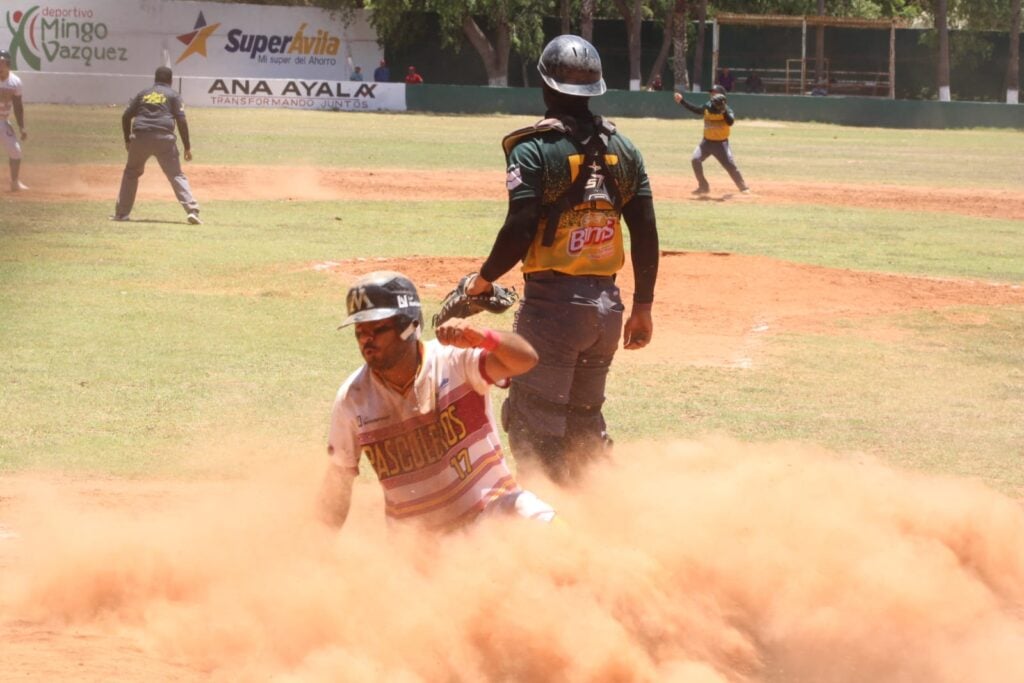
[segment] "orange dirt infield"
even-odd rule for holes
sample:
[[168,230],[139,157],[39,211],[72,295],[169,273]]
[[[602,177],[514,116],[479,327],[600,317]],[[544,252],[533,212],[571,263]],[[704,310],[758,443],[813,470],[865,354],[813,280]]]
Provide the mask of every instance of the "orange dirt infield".
[[[862,318],[914,309],[938,309],[962,305],[1024,305],[1024,289],[1016,285],[864,273],[789,263],[770,258],[729,254],[665,253],[660,270],[654,341],[644,352],[623,354],[631,362],[655,362],[664,357],[699,364],[749,366],[761,340],[776,332],[805,329],[827,330],[839,318]],[[458,173],[403,169],[326,169],[304,166],[217,166],[186,164],[186,171],[198,197],[228,200],[379,200],[400,197],[406,200],[505,200],[502,172],[467,171]],[[987,190],[953,191],[943,188],[842,185],[818,183],[764,183],[748,196],[727,192],[700,199],[690,197],[690,177],[651,178],[658,199],[669,201],[706,201],[862,207],[901,211],[954,213],[973,216],[1024,220],[1024,192]],[[114,202],[122,168],[114,165],[54,165],[26,170],[31,189],[15,200],[41,199],[51,201],[107,199]],[[479,267],[477,258],[440,259],[412,257],[395,261],[343,261],[310,265],[346,278],[372,269],[391,268],[405,272],[424,288],[424,296],[440,299],[461,275]],[[139,199],[168,201],[173,195],[156,163],[150,163],[140,183]],[[628,264],[620,279],[625,302],[630,301],[632,278]],[[517,274],[506,275],[506,284],[519,285]]]
[[[725,254],[667,252],[662,254],[655,314],[655,335],[650,346],[640,351],[621,353],[618,357],[622,362],[655,363],[664,360],[700,365],[748,367],[756,361],[756,349],[767,336],[782,332],[803,331],[829,332],[841,318],[866,321],[877,316],[913,310],[938,310],[967,305],[982,306],[1024,305],[1024,287],[1014,284],[913,277],[833,269],[792,263],[766,257]],[[411,256],[397,259],[362,259],[311,264],[314,269],[331,273],[346,281],[371,270],[388,269],[401,271],[418,283],[425,297],[440,299],[461,276],[480,267],[480,259]],[[632,300],[632,273],[628,262],[620,277],[624,303]],[[518,287],[522,282],[511,272],[501,282]],[[889,333],[874,324],[862,334],[885,335]],[[981,312],[973,322],[983,324],[986,318]]]
[[[225,200],[325,200],[392,199],[399,197],[408,200],[505,200],[504,175],[501,171],[479,171],[441,172],[413,169],[325,169],[306,166],[216,166],[186,163],[185,170],[200,202],[210,197]],[[1024,220],[1024,191],[975,189],[959,190],[929,187],[780,182],[758,182],[750,196],[738,196],[727,182],[719,181],[713,187],[715,193],[702,201],[739,201],[768,204],[813,204],[909,211],[930,211],[995,218]],[[22,198],[115,201],[122,167],[111,165],[54,165],[26,167],[23,179],[33,189]],[[659,200],[676,201],[691,199],[692,177],[688,176],[652,176],[652,185]],[[150,163],[140,183],[140,199],[171,199],[170,188],[154,161]]]

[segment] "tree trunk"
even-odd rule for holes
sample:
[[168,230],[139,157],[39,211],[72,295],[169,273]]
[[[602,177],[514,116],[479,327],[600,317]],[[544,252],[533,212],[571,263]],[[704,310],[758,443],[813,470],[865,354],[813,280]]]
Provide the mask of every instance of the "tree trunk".
[[507,87],[508,83],[508,67],[511,43],[510,38],[510,27],[507,20],[496,20],[496,37],[494,45],[471,16],[467,15],[463,18],[462,25],[463,31],[470,42],[480,55],[486,70],[489,86]]
[[1009,43],[1009,55],[1006,82],[1006,103],[1011,104],[1019,104],[1019,86],[1020,82],[1019,71],[1021,19],[1021,0],[1012,0]]
[[[816,65],[816,83],[823,83],[826,79],[824,64],[825,26],[820,24],[817,28],[816,37],[815,63]],[[825,0],[817,0],[817,12],[818,16],[825,16]]]
[[625,0],[615,0],[615,4],[623,17],[627,32],[627,42],[629,54],[629,90],[636,91],[640,90],[641,74],[640,58],[641,54],[641,42],[640,35],[641,31],[643,0],[632,0],[632,6]]
[[673,53],[673,72],[675,89],[681,92],[689,90],[690,84],[686,64],[686,56],[688,48],[687,37],[688,0],[676,0],[671,17]]
[[570,8],[571,0],[560,0],[561,33],[564,35],[572,32],[571,27]]
[[596,0],[581,0],[580,19],[580,35],[589,42],[593,43],[593,18]]
[[[699,0],[698,7],[698,16],[697,39],[693,69],[693,85],[692,90],[699,93],[702,89],[703,60],[705,47],[705,29],[707,14],[707,0]],[[712,83],[714,80],[714,75],[712,75]]]
[[935,0],[935,27],[937,32],[938,56],[937,88],[939,101],[947,102],[951,100],[950,91],[950,57],[947,12],[947,0]]
[[660,75],[664,68],[668,58],[669,50],[672,44],[674,11],[670,9],[666,14],[663,24],[663,38],[659,52],[650,71],[646,82],[649,89],[652,89],[652,85],[656,76]]

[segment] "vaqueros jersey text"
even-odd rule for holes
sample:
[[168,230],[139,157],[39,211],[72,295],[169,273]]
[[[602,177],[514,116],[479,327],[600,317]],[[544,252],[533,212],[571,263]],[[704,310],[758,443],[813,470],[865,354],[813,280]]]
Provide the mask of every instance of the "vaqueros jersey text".
[[365,456],[377,474],[384,491],[386,514],[392,520],[415,520],[430,528],[449,529],[471,521],[494,499],[520,490],[505,461],[489,398],[490,382],[483,370],[485,353],[479,349],[458,349],[433,340],[424,344],[422,365],[412,387],[404,395],[387,386],[365,365],[346,380],[339,390],[333,407],[328,450],[334,465],[350,470],[357,469],[361,457]]
[[[582,202],[561,214],[552,247],[543,247],[542,241],[547,219],[542,216],[534,239],[523,262],[523,272],[554,270],[574,275],[614,275],[625,262],[620,214],[608,201]],[[510,199],[540,198],[543,206],[554,203],[569,189],[579,172],[584,156],[579,147],[566,135],[557,131],[548,131],[525,139],[511,149],[506,183]],[[635,196],[651,196],[650,184],[640,152],[627,138],[616,132],[608,141],[605,163],[614,177],[622,205],[628,204]]]
[[12,72],[6,80],[0,81],[0,121],[7,120],[12,110],[14,98],[22,96],[22,83],[19,77]]

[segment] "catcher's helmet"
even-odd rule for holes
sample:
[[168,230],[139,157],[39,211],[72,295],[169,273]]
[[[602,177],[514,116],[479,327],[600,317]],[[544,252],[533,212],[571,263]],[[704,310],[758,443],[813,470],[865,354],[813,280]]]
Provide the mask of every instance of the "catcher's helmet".
[[423,323],[421,302],[415,286],[406,276],[393,271],[375,271],[361,277],[352,284],[348,291],[346,299],[348,316],[338,329],[357,323],[376,321],[398,316],[404,317],[411,322],[416,321],[422,329]]
[[555,91],[568,95],[586,97],[603,95],[607,89],[602,74],[602,68],[600,56],[594,46],[580,36],[565,34],[555,38],[548,43],[543,50],[538,63],[538,70],[546,84]]
[[12,63],[12,57],[9,51],[5,49],[0,49],[0,61],[4,61],[9,67]]
[[712,86],[710,93],[715,94],[719,94],[726,95],[727,91],[721,84],[716,84]]

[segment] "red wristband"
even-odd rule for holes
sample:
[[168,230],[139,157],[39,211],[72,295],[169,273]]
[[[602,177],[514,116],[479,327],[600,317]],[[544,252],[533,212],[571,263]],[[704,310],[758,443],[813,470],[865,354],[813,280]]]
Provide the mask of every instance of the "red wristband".
[[490,352],[495,350],[499,345],[499,339],[496,333],[492,330],[488,329],[483,335],[483,340],[479,343],[479,347]]

